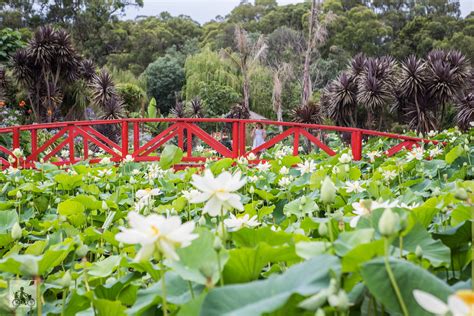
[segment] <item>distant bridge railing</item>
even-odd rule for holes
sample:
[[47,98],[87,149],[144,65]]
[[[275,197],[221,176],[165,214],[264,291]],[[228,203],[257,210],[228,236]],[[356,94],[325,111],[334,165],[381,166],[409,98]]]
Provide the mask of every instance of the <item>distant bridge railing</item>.
[[[160,147],[173,140],[185,153],[183,163],[199,163],[205,161],[207,157],[193,156],[193,150],[196,146],[197,139],[211,148],[221,157],[238,158],[267,149],[289,138],[293,148],[293,155],[299,155],[301,141],[315,145],[331,156],[338,154],[318,136],[322,132],[333,132],[344,133],[349,138],[353,159],[362,160],[363,139],[367,136],[388,138],[400,141],[383,153],[388,156],[392,156],[404,148],[409,148],[425,143],[439,144],[438,141],[356,128],[262,120],[252,120],[209,118],[133,118],[117,120],[75,121],[37,124],[0,128],[0,136],[7,145],[0,147],[0,162],[3,168],[11,166],[34,167],[35,162],[49,161],[57,165],[71,164],[88,159],[92,164],[102,159],[90,156],[90,148],[101,149],[110,156],[110,161],[119,162],[125,159],[127,155],[131,155],[135,161],[158,161],[160,156],[156,154]],[[268,137],[263,144],[251,150],[247,145],[249,138],[248,126],[259,122],[265,126],[281,126],[283,130],[272,137]],[[209,133],[199,125],[211,125],[218,123],[223,124],[228,141],[227,146],[217,139],[213,133]],[[158,124],[167,125],[148,139],[144,139],[144,128],[149,133],[150,129],[145,126]],[[115,134],[121,135],[115,139],[98,130],[107,125],[115,129]],[[15,149],[21,149],[25,154],[19,158],[14,154]],[[80,152],[74,148],[77,143],[82,143]],[[67,156],[58,157],[67,149]],[[45,130],[49,133],[40,133]]]

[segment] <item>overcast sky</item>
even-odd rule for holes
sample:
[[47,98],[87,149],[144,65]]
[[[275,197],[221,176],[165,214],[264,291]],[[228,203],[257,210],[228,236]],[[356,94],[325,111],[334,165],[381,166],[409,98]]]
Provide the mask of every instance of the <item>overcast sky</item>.
[[[144,7],[139,9],[133,8],[127,9],[126,18],[134,19],[137,15],[145,15],[150,16],[157,15],[163,11],[167,11],[174,15],[178,15],[182,14],[190,16],[195,20],[201,23],[206,22],[214,18],[218,15],[224,16],[229,13],[232,9],[240,3],[240,0],[144,0]],[[460,0],[462,14],[465,16],[474,10],[474,0]],[[278,4],[285,4],[303,2],[302,0],[278,0]]]

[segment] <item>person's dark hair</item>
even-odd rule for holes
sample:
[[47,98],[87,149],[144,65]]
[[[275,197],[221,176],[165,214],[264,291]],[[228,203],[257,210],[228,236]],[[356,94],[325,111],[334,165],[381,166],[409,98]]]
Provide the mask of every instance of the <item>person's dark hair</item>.
[[263,124],[261,123],[256,123],[256,126],[261,129],[263,129]]

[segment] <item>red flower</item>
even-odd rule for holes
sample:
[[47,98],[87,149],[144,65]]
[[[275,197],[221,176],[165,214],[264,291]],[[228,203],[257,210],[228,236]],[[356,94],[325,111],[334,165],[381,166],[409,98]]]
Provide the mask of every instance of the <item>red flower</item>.
[[0,101],[0,107],[1,107],[5,106],[5,102],[4,101]]
[[27,103],[23,100],[19,102],[19,105],[22,109],[26,104]]

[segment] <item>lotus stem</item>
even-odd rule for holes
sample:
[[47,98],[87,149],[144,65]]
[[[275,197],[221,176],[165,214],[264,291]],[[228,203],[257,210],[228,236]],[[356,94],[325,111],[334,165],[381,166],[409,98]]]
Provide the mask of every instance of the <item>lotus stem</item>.
[[168,315],[167,302],[166,298],[167,294],[166,289],[165,270],[165,268],[163,262],[164,258],[161,258],[160,263],[161,277],[162,297],[162,303],[163,315],[166,316]]
[[388,238],[385,238],[385,266],[390,280],[393,288],[395,292],[401,308],[404,316],[409,316],[409,314],[399,288],[398,286],[392,270],[389,263],[389,246],[390,246]]

